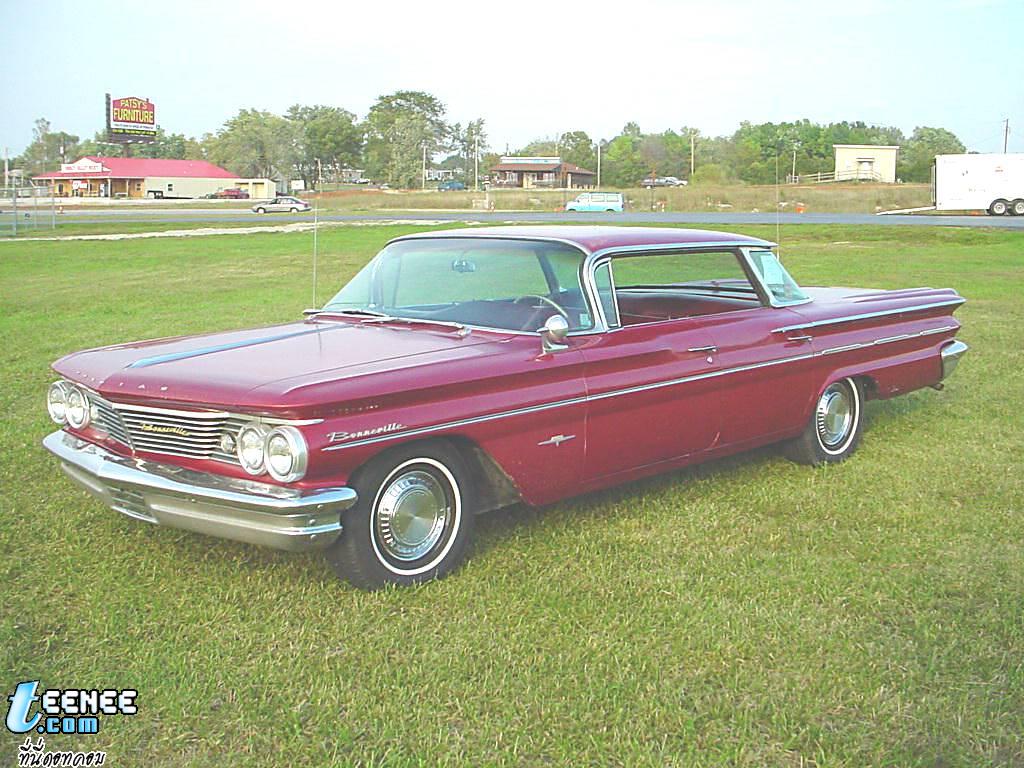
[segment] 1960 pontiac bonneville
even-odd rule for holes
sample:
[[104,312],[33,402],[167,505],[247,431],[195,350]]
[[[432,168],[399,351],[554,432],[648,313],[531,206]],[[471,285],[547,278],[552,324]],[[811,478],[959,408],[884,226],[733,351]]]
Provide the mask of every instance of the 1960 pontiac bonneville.
[[299,322],[268,328],[124,344],[71,354],[53,365],[60,378],[48,391],[48,413],[62,428],[43,440],[69,476],[116,510],[137,519],[287,550],[323,549],[336,572],[362,588],[425,580],[448,573],[464,555],[476,514],[513,503],[540,504],[716,457],[783,440],[792,459],[812,465],[843,460],[858,447],[866,398],[887,398],[928,386],[939,388],[966,350],[952,312],[965,301],[952,289],[799,288],[766,241],[724,233],[661,228],[565,227],[492,227],[412,235],[394,239],[328,303]]

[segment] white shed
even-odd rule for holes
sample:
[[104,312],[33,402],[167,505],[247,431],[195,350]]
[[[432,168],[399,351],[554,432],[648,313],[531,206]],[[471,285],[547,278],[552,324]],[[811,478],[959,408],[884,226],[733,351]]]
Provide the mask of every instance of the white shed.
[[840,144],[835,144],[835,181],[846,181],[853,180],[895,183],[897,158],[899,146]]

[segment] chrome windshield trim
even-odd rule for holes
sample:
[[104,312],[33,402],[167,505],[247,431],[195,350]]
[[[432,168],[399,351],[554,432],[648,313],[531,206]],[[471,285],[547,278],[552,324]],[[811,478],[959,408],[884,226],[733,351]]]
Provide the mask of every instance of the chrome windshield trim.
[[874,312],[864,313],[814,321],[775,328],[772,333],[784,333],[811,328],[827,326],[875,318],[922,311],[949,306],[959,306],[966,302],[965,298],[960,297],[949,300]]

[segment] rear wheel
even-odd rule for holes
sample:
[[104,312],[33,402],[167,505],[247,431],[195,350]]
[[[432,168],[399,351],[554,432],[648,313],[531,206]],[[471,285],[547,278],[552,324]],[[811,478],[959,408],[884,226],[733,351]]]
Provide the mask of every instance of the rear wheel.
[[292,213],[295,214],[299,213],[300,211],[301,210],[297,207],[293,207],[291,210]]
[[1010,207],[1012,214],[1016,216],[1024,216],[1024,199],[1018,199],[1013,201]]
[[993,201],[988,209],[988,214],[998,216],[1004,215],[1009,211],[1009,203],[1004,199],[998,199]]
[[352,485],[359,495],[359,502],[342,517],[342,535],[326,552],[328,561],[338,575],[361,589],[376,589],[391,584],[409,585],[444,576],[461,562],[472,534],[475,519],[472,480],[460,455],[446,442],[434,442],[398,448],[372,461],[353,480]]
[[257,214],[265,214],[267,210],[263,207],[259,207],[255,210]]
[[855,451],[861,439],[862,429],[863,394],[860,385],[853,379],[847,378],[831,383],[820,395],[810,419],[802,434],[788,445],[788,457],[799,463],[814,465],[843,461]]

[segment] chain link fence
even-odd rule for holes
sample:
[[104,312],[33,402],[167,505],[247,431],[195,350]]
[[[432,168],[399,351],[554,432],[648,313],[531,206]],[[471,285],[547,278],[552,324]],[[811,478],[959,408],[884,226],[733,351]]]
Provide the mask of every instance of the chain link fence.
[[14,237],[31,233],[35,231],[56,229],[57,217],[56,202],[47,188],[29,185],[15,186],[0,186],[0,237]]

